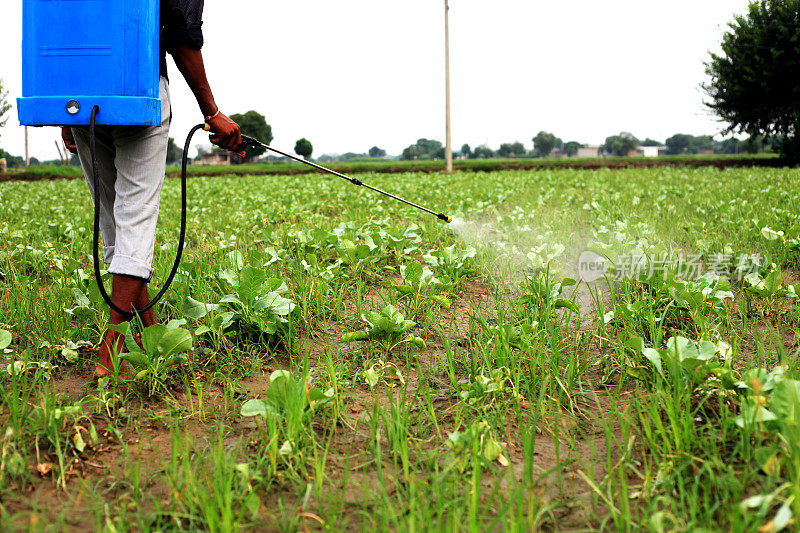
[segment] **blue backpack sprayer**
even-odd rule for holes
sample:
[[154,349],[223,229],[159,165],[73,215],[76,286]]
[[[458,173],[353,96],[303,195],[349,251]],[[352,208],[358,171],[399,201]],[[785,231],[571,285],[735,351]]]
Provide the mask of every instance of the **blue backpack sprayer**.
[[[159,2],[152,0],[76,0],[64,1],[42,0],[23,0],[23,97],[18,99],[18,118],[23,126],[89,126],[94,188],[99,191],[97,162],[95,154],[95,125],[154,126],[161,125],[161,102],[159,98]],[[93,264],[100,294],[111,308],[131,318],[153,307],[166,293],[179,267],[184,247],[186,228],[188,154],[191,140],[197,130],[210,130],[208,124],[198,124],[191,129],[184,144],[181,177],[181,228],[175,261],[163,287],[147,305],[132,312],[120,308],[113,303],[102,282],[98,253],[100,210],[95,202],[93,241]],[[243,148],[261,147],[407,204],[449,223],[451,218],[364,183],[357,179],[294,156],[264,144],[253,138],[242,134]]]

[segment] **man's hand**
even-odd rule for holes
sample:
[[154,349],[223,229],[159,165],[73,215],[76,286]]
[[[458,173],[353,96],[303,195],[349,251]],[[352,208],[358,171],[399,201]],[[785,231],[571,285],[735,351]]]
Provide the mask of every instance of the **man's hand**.
[[70,127],[62,127],[61,132],[62,139],[67,150],[73,154],[77,154],[77,148],[75,140]]
[[218,113],[216,116],[208,121],[210,127],[213,134],[209,139],[212,143],[228,150],[234,151],[239,150],[242,145],[241,131],[239,125],[222,113]]

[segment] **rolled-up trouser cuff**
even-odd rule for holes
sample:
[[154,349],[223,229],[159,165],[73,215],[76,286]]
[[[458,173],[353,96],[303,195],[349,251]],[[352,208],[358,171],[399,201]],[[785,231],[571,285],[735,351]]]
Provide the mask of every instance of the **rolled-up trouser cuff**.
[[104,262],[107,264],[111,264],[113,260],[114,256],[114,254],[115,246],[103,246],[103,250]]
[[113,274],[121,274],[141,278],[149,282],[153,276],[154,270],[148,263],[132,257],[119,254],[115,254],[108,271]]

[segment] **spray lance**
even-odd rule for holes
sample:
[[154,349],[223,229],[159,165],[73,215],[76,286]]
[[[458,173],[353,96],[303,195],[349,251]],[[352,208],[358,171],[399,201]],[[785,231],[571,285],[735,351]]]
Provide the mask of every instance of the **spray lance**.
[[[185,242],[187,203],[187,177],[188,155],[192,138],[198,130],[210,131],[211,127],[207,124],[198,124],[192,128],[186,138],[182,157],[181,180],[181,224],[177,252],[172,268],[162,288],[150,302],[143,307],[133,311],[125,310],[113,303],[104,286],[100,272],[99,250],[99,230],[100,220],[99,203],[95,201],[93,243],[93,258],[94,270],[98,285],[99,292],[110,308],[129,318],[136,316],[150,309],[163,297],[173,280],[179,267]],[[365,183],[358,179],[292,155],[267,145],[250,136],[241,135],[243,144],[238,155],[244,156],[248,148],[263,148],[326,173],[331,174],[347,181],[354,185],[361,186],[430,214],[447,223],[452,222],[452,217],[443,213],[439,213]],[[95,154],[95,124],[99,106],[94,106],[91,113],[90,122],[90,146],[94,186],[94,190],[99,190],[99,175],[97,162]]]

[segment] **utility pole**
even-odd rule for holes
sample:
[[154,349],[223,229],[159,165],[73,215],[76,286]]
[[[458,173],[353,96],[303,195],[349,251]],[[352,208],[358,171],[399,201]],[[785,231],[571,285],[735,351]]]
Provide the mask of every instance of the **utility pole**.
[[28,126],[25,126],[25,167],[29,166],[29,152],[28,145],[29,147],[28,140]]
[[453,163],[451,137],[451,122],[450,99],[450,73],[449,50],[449,4],[448,0],[444,0],[445,8],[445,66],[446,88],[446,146],[445,150],[446,168],[446,172],[453,172]]

